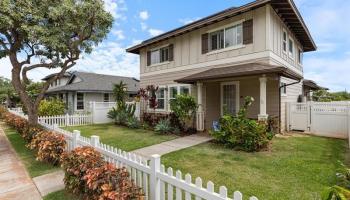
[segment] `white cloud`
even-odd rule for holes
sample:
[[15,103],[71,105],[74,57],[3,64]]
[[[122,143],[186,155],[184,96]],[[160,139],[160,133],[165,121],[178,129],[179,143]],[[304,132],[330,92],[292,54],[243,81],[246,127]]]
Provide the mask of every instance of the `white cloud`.
[[149,14],[148,11],[141,11],[139,14],[140,19],[143,20],[147,20],[149,18]]
[[344,88],[350,89],[349,74],[350,62],[350,58],[345,57],[337,58],[330,58],[318,56],[314,56],[309,58],[305,59],[304,64],[305,73],[304,74],[305,78],[314,80],[322,86],[330,88],[333,91],[340,91],[346,89]]
[[141,28],[143,31],[147,30],[148,27],[146,23],[141,22]]
[[8,78],[11,78],[11,72],[12,66],[10,62],[9,58],[5,57],[7,58],[4,58],[0,59],[0,76]]
[[191,23],[200,19],[202,19],[200,17],[196,17],[194,18],[189,18],[179,19],[179,22],[185,25]]
[[157,29],[150,28],[148,31],[151,36],[153,37],[161,34],[165,32],[164,31]]
[[122,30],[112,30],[111,33],[116,36],[118,40],[121,40],[125,39],[125,36]]
[[125,0],[104,0],[104,7],[107,12],[111,13],[115,20],[118,19],[123,19],[127,18],[125,16],[121,14],[122,11],[126,11],[127,10],[126,5],[124,1]]

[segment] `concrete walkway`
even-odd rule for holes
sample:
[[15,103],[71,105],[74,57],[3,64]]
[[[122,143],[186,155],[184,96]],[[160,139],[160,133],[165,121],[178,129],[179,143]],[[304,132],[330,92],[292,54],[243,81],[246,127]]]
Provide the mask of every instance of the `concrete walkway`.
[[64,172],[61,170],[59,170],[59,171],[48,174],[47,174],[33,178],[33,180],[41,195],[42,196],[46,196],[47,194],[61,190],[63,190],[65,187],[63,180],[64,176]]
[[26,171],[25,168],[16,154],[10,143],[5,135],[1,126],[0,127],[0,200],[40,200],[42,199],[38,190]]
[[205,134],[196,134],[188,136],[182,137],[172,140],[158,144],[143,148],[132,151],[135,153],[145,157],[148,158],[155,154],[162,155],[175,151],[176,151],[193,146],[210,141],[213,139],[209,136]]

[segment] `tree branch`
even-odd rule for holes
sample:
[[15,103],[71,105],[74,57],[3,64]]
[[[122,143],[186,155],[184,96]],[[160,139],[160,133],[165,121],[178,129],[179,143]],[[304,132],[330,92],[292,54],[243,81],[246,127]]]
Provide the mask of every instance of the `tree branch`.
[[23,66],[25,64],[30,64],[31,59],[35,54],[34,45],[32,45],[32,46],[28,43],[25,44],[30,48],[31,52],[29,55],[26,51],[27,56],[26,60],[21,62],[20,65]]

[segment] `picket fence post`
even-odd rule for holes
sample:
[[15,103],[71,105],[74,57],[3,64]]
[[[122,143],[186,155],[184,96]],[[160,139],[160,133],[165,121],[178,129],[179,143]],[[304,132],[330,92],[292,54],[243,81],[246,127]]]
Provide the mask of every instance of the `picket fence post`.
[[73,136],[72,143],[73,149],[77,148],[78,146],[78,142],[80,135],[80,131],[76,130],[73,131]]
[[160,171],[161,164],[160,159],[160,155],[156,154],[151,156],[150,165],[151,170],[150,177],[150,199],[153,200],[160,200],[160,180],[157,176],[157,172],[158,174]]
[[65,123],[66,121],[65,126],[69,126],[70,125],[69,122],[69,114],[67,113],[65,117]]
[[52,124],[52,130],[55,131],[58,127],[58,125],[56,124]]
[[100,141],[100,137],[95,135],[92,135],[91,138],[91,145],[96,148],[96,146],[97,148]]

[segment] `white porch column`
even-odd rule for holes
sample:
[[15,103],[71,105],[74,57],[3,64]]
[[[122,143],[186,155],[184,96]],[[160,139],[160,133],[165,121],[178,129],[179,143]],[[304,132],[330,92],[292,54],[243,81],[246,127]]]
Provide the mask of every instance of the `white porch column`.
[[197,131],[204,131],[204,117],[203,106],[202,93],[203,83],[197,82],[197,98],[198,108],[196,118],[196,125]]
[[263,76],[259,78],[260,84],[260,112],[258,116],[258,120],[263,120],[263,121],[267,120],[268,116],[266,112],[266,94],[266,85],[267,79],[265,75],[263,75]]

